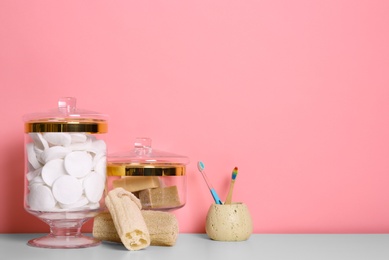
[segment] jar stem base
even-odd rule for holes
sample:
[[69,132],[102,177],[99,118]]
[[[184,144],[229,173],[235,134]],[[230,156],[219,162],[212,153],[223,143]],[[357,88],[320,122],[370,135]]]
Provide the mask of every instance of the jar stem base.
[[64,249],[75,248],[79,248],[92,247],[101,244],[101,241],[92,237],[83,235],[81,232],[81,227],[85,220],[82,220],[78,222],[72,221],[55,221],[50,223],[50,232],[48,235],[30,240],[26,243],[30,246],[45,248],[60,248]]

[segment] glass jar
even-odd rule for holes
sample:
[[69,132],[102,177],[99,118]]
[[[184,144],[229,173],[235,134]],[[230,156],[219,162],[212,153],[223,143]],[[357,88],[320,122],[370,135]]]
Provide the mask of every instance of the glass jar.
[[25,128],[25,175],[24,204],[26,211],[50,225],[50,235],[30,240],[28,244],[32,246],[50,248],[78,248],[98,245],[100,241],[81,234],[81,228],[83,224],[104,209],[103,195],[106,185],[106,144],[103,138],[108,129],[107,116],[91,111],[76,109],[76,99],[71,97],[59,98],[58,108],[47,112],[28,114],[24,116]]
[[180,208],[184,206],[186,202],[186,164],[190,163],[187,157],[157,150],[152,148],[150,138],[137,138],[134,144],[134,148],[130,151],[111,154],[108,155],[107,175],[108,181],[107,180],[108,190],[120,187],[131,192],[140,199],[142,205],[142,209],[149,210],[171,210]]

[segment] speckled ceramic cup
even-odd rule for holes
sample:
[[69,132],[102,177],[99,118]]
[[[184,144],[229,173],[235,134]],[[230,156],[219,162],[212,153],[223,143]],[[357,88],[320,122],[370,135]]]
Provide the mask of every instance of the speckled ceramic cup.
[[221,241],[242,241],[247,240],[250,236],[252,232],[253,228],[252,219],[250,213],[246,204],[242,203],[233,203],[231,204],[226,204],[222,205],[216,204],[212,204],[209,209],[207,214],[206,221],[206,232],[209,237],[214,240]]

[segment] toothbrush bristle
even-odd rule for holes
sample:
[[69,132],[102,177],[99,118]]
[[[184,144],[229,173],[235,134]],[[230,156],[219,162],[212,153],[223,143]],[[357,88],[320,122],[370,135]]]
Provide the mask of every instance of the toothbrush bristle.
[[203,171],[205,167],[203,162],[201,161],[198,162],[198,167],[199,171]]
[[236,166],[233,170],[232,175],[232,180],[235,180],[237,176],[238,172],[238,168]]

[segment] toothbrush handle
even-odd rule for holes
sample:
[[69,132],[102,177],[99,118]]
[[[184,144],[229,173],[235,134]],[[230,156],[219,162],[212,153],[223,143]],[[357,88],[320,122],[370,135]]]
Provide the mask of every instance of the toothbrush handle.
[[225,202],[225,204],[231,204],[232,200],[232,195],[235,181],[233,179],[230,184],[230,188],[226,199]]
[[223,204],[222,202],[218,196],[215,190],[214,189],[210,189],[212,195],[214,199],[216,204],[221,204],[219,205]]

